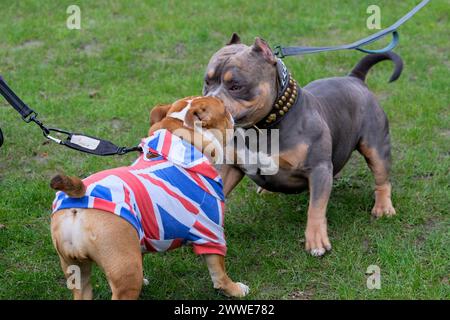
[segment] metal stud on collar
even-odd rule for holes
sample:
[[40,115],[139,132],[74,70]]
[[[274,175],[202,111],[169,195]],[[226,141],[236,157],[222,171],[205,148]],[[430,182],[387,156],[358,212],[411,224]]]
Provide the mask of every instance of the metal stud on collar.
[[287,80],[288,86],[284,92],[278,97],[273,107],[272,111],[266,118],[262,120],[263,124],[267,126],[272,124],[278,120],[288,112],[294,105],[298,95],[297,82],[289,72]]

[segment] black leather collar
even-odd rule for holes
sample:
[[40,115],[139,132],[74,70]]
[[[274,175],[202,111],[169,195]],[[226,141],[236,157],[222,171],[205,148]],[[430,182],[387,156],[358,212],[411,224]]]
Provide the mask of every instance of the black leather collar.
[[297,100],[301,98],[301,89],[298,85],[296,80],[292,76],[281,59],[277,59],[277,67],[278,81],[279,89],[277,97],[271,111],[270,110],[269,114],[256,124],[256,127],[263,129],[267,129],[272,127],[279,123],[289,112],[297,103]]

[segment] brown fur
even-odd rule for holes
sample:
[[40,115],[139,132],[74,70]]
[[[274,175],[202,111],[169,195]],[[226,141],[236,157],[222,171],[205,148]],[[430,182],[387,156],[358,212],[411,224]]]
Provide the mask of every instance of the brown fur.
[[[159,121],[151,122],[151,126],[149,130],[149,136],[155,131],[164,128],[177,135],[194,145],[206,155],[209,159],[215,159],[216,155],[216,151],[211,146],[211,142],[207,139],[198,139],[199,133],[193,130],[195,122],[199,122],[204,129],[215,129],[220,131],[221,135],[215,137],[225,145],[229,138],[226,131],[228,129],[232,129],[232,122],[223,104],[219,99],[212,97],[186,97],[175,102],[171,105],[159,106],[152,110],[150,118]],[[178,119],[167,117],[172,113],[181,111],[185,108],[189,100],[192,100],[190,109],[186,115],[185,123]]]
[[381,159],[376,149],[368,147],[366,143],[362,142],[359,146],[359,151],[364,157],[369,167],[373,174],[375,182],[375,203],[371,214],[376,217],[380,217],[384,215],[391,216],[395,214],[396,212],[392,204],[391,197],[391,185],[389,181],[389,163],[385,160]]
[[63,191],[71,197],[80,198],[84,196],[86,190],[82,180],[77,177],[71,177],[59,174],[53,177],[50,183],[51,188],[57,190]]
[[306,159],[309,146],[303,143],[300,143],[290,150],[284,152],[279,155],[279,164],[280,168],[289,169],[294,169],[301,168]]
[[[69,266],[78,266],[81,273],[81,287],[73,289],[73,299],[92,299],[92,286],[90,282],[91,266],[94,261],[104,271],[112,291],[112,299],[138,299],[143,281],[143,258],[136,230],[125,220],[113,214],[94,209],[64,209],[53,213],[51,221],[51,233],[54,246],[59,255],[61,266],[66,277],[70,277]],[[196,98],[189,112],[191,119],[187,119],[188,126],[195,120],[201,121],[205,128],[211,128],[218,129],[222,132],[233,127],[221,101],[214,98]],[[188,141],[192,141],[194,132],[191,127],[184,127],[182,120],[166,117],[169,113],[180,111],[192,97],[177,101],[170,105],[161,105],[154,108],[150,117],[151,127],[150,132],[163,128],[175,133],[188,132],[184,138]],[[233,282],[226,273],[224,257],[219,255],[210,254],[204,256],[212,279],[214,288],[221,290],[225,295],[233,297],[241,297],[249,293],[241,284]],[[85,186],[79,178],[58,175],[51,180],[51,187],[57,190],[61,190],[74,197],[82,197],[85,193]]]

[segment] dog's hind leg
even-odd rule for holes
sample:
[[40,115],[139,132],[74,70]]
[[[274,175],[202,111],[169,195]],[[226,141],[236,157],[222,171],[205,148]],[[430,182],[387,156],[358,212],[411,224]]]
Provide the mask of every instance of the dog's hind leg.
[[72,290],[74,299],[77,300],[88,300],[92,299],[92,287],[90,282],[91,274],[91,266],[92,262],[87,254],[83,241],[83,220],[79,217],[84,213],[78,209],[64,209],[53,214],[51,222],[51,233],[54,246],[58,253],[60,259],[60,263],[64,274],[67,280],[67,287]]
[[371,119],[366,123],[365,130],[358,144],[357,149],[364,157],[368,166],[373,174],[375,181],[375,204],[372,210],[372,215],[376,217],[380,217],[384,215],[390,216],[396,213],[391,200],[391,184],[389,179],[391,160],[391,150],[389,128],[387,118],[382,109],[376,104],[374,110],[376,114],[372,114]]
[[60,261],[62,269],[66,277],[67,281],[67,288],[72,289],[74,300],[91,300],[93,296],[91,281],[91,269],[92,261],[88,260],[82,261],[68,260],[60,256]]
[[132,252],[129,254],[124,254],[123,251],[120,255],[112,254],[109,261],[106,264],[102,263],[107,278],[112,291],[112,300],[134,300],[138,299],[144,282],[142,260],[140,254],[136,255]]
[[103,269],[112,291],[112,300],[131,300],[138,299],[141,291],[144,280],[143,273],[143,262],[141,249],[139,239],[136,230],[125,220],[113,214],[104,213],[97,214],[91,214],[92,218],[97,220],[97,224],[103,226],[102,230],[95,234],[95,247],[102,250],[91,250],[92,259]]

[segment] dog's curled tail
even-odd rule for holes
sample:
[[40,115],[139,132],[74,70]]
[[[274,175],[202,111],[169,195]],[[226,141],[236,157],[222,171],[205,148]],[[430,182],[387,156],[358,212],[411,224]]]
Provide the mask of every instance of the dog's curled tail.
[[394,62],[395,67],[394,71],[390,78],[389,82],[393,82],[399,78],[403,69],[403,62],[400,56],[393,52],[388,52],[384,53],[371,54],[367,55],[359,61],[357,65],[352,70],[349,75],[360,79],[363,81],[365,81],[366,76],[371,67],[378,63],[378,62],[386,60],[390,60]]
[[71,197],[76,198],[80,198],[84,196],[86,191],[86,187],[81,179],[77,177],[71,177],[59,174],[52,178],[50,183],[50,187],[55,190],[62,191]]

